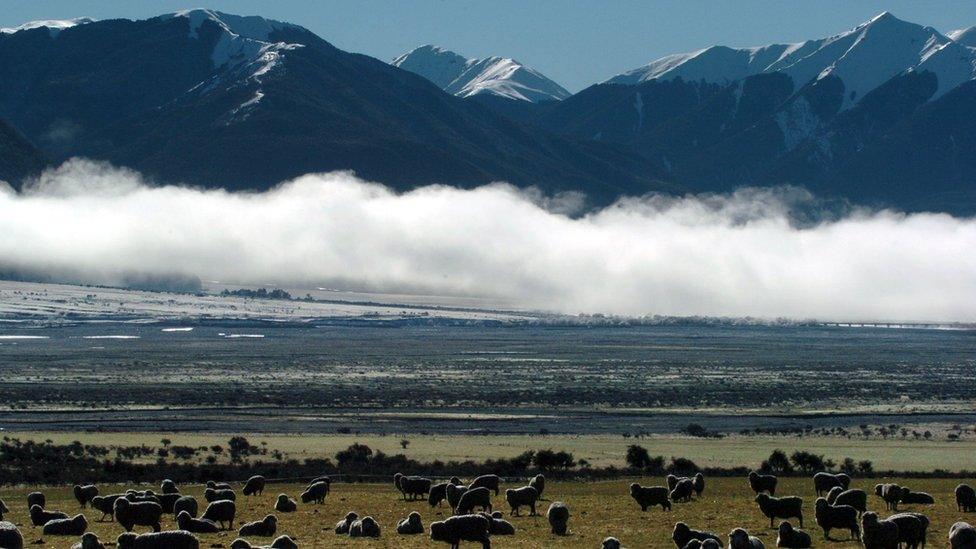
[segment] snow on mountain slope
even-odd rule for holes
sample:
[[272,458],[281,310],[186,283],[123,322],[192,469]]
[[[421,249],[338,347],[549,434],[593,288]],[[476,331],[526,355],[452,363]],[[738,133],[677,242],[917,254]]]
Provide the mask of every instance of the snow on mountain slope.
[[955,30],[948,33],[947,36],[954,41],[964,46],[972,48],[976,48],[976,25],[968,28]]
[[63,20],[45,20],[33,21],[25,23],[16,27],[8,28],[0,28],[0,34],[12,34],[17,32],[39,28],[47,28],[51,36],[54,37],[61,31],[68,28],[93,22],[95,20],[87,17],[85,17]]
[[424,77],[451,94],[461,97],[467,97],[479,94],[493,94],[510,99],[534,102],[563,99],[569,96],[569,92],[537,71],[509,58],[493,57],[481,59],[464,57],[454,52],[431,45],[423,45],[392,60],[393,65]]

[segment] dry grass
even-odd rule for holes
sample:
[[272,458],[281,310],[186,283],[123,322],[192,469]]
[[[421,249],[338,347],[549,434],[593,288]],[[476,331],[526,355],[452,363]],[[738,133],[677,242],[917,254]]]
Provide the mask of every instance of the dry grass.
[[[669,534],[675,521],[683,521],[696,528],[710,530],[725,536],[732,528],[741,526],[763,539],[767,547],[775,547],[775,533],[758,511],[746,481],[742,479],[709,479],[703,499],[684,504],[675,504],[672,512],[662,512],[658,507],[643,514],[628,495],[629,480],[606,482],[549,482],[545,498],[566,501],[571,510],[570,535],[563,537],[550,535],[546,518],[524,516],[511,519],[518,531],[515,537],[495,537],[492,545],[499,547],[599,547],[601,539],[610,535],[616,536],[628,547],[673,547]],[[394,523],[416,509],[423,515],[425,525],[448,516],[446,506],[432,511],[424,501],[404,502],[389,484],[342,484],[336,483],[324,506],[300,505],[296,514],[279,514],[279,534],[289,534],[297,539],[302,547],[430,547],[433,543],[425,536],[397,536]],[[914,490],[929,492],[935,496],[937,505],[911,507],[930,516],[929,542],[935,546],[943,546],[950,524],[967,517],[956,510],[952,489],[959,481],[942,479],[900,481]],[[376,518],[384,530],[380,540],[360,540],[336,536],[332,530],[335,523],[349,510]],[[816,541],[815,546],[859,547],[855,542],[823,542],[813,519],[813,488],[810,479],[782,479],[780,495],[795,494],[804,497],[805,525]],[[292,484],[268,485],[264,495],[251,498],[239,498],[239,522],[258,519],[271,511],[277,493],[287,493],[296,498],[303,486]],[[0,495],[13,512],[6,517],[20,526],[28,544],[41,538],[40,529],[30,528],[25,507],[25,494],[31,489],[1,490]],[[48,497],[48,507],[73,514],[79,510],[68,489],[44,489]],[[112,541],[122,530],[116,523],[95,522],[101,513],[86,510],[92,529],[104,541]],[[234,532],[201,536],[201,547],[228,547],[235,536]],[[67,548],[77,540],[45,537],[46,547]],[[871,495],[868,506],[887,516],[879,499]],[[875,480],[856,480],[855,486],[870,491]],[[182,488],[202,501],[200,486]],[[122,491],[124,486],[101,486],[103,493]],[[493,499],[497,508],[506,512],[503,496]],[[663,479],[641,479],[642,485],[661,484]],[[172,517],[165,517],[164,529],[174,528]],[[543,514],[548,501],[540,507]],[[254,540],[269,544],[269,540]]]

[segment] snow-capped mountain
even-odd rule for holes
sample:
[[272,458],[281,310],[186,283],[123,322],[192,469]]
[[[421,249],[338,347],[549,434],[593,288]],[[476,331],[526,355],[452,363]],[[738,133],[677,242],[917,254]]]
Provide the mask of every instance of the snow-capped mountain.
[[976,26],[972,26],[967,28],[955,30],[948,33],[947,36],[959,44],[972,48],[976,47]]
[[43,20],[27,22],[16,27],[8,28],[0,28],[0,34],[11,34],[26,30],[41,28],[48,30],[49,34],[53,37],[63,30],[69,28],[93,22],[93,19],[85,17],[62,20]]
[[481,94],[490,94],[509,99],[532,102],[561,100],[569,96],[569,92],[553,81],[540,73],[510,58],[492,57],[481,59],[464,57],[454,52],[431,45],[423,45],[392,60],[393,65],[426,78],[448,93],[461,97],[469,97]]

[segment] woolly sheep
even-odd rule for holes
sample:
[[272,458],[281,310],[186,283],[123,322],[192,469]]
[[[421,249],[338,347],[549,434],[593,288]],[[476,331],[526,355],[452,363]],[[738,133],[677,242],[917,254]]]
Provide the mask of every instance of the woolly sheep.
[[164,513],[171,514],[174,512],[175,504],[182,496],[179,494],[162,494],[155,497],[163,509]]
[[603,540],[601,545],[601,549],[621,549],[621,545],[620,541],[616,538],[612,537],[608,537]]
[[[955,495],[958,511],[971,512],[976,511],[976,491],[970,486],[966,484],[959,484],[955,489]],[[966,523],[958,523],[962,525]]]
[[527,505],[530,509],[530,516],[534,516],[537,514],[536,509],[536,502],[539,497],[537,489],[531,486],[526,486],[518,488],[506,490],[506,501],[510,507],[510,515],[519,516],[519,508]]
[[475,507],[480,507],[490,513],[492,509],[491,498],[491,491],[486,487],[479,487],[477,488],[469,488],[460,498],[454,513],[456,515],[462,515],[472,513]]
[[674,502],[687,502],[691,500],[692,495],[694,492],[694,484],[691,479],[683,478],[678,481],[670,493],[670,499]]
[[229,484],[224,482],[218,483],[212,480],[206,482],[206,488],[215,490],[232,489],[232,486]]
[[760,493],[765,491],[774,497],[778,480],[776,476],[760,474],[754,471],[749,473],[748,478],[751,489],[758,495]]
[[705,488],[705,480],[703,474],[699,472],[693,478],[693,483],[694,489],[696,496],[700,498]]
[[490,549],[490,520],[480,514],[469,514],[471,515],[453,516],[443,521],[433,522],[430,526],[430,539],[450,544],[452,549],[459,549],[461,541],[481,542],[483,549]]
[[191,518],[195,518],[198,514],[199,508],[197,500],[192,496],[186,495],[188,496],[182,496],[175,501],[173,505],[173,512],[174,516],[178,516],[183,511],[187,512]]
[[404,499],[421,499],[426,498],[431,488],[432,482],[430,479],[417,476],[405,476],[397,473],[395,477],[395,485],[402,495]]
[[851,539],[858,539],[860,536],[860,530],[857,519],[858,515],[858,511],[853,507],[848,505],[831,506],[826,499],[821,497],[816,500],[815,505],[815,515],[816,523],[822,528],[824,535],[824,539],[829,539],[829,531],[836,528],[850,530]]
[[69,517],[66,513],[57,511],[47,511],[35,504],[29,510],[30,518],[33,526],[42,526],[51,520],[68,519]]
[[248,522],[241,526],[239,530],[239,536],[244,537],[250,536],[257,537],[273,537],[277,531],[277,516],[269,514],[259,521]]
[[456,476],[452,476],[450,480],[449,481],[450,484],[457,486],[463,485],[463,484],[460,479]]
[[377,522],[370,515],[355,521],[349,526],[349,537],[360,537],[379,538],[381,534],[381,529]]
[[729,535],[729,549],[765,549],[763,544],[760,539],[754,536],[750,536],[746,530],[741,528],[734,528]]
[[69,519],[57,519],[49,521],[43,525],[43,535],[49,535],[80,536],[87,530],[88,524],[86,517],[82,514],[78,514]]
[[398,522],[396,526],[396,533],[403,535],[412,535],[423,534],[425,530],[424,529],[421,516],[418,512],[414,511],[409,514],[406,518]]
[[456,509],[461,497],[468,489],[468,487],[461,485],[456,485],[452,483],[446,487],[446,496],[449,504],[452,509]]
[[847,505],[856,509],[859,514],[867,511],[867,493],[859,489],[851,489],[845,490],[838,486],[836,486],[827,493],[826,501],[831,505]]
[[898,526],[898,539],[899,543],[903,543],[907,549],[917,549],[921,546],[924,547],[927,540],[927,530],[930,523],[929,519],[925,515],[918,513],[900,513],[888,517],[886,520],[893,522]]
[[668,474],[666,477],[666,483],[668,487],[669,492],[674,490],[678,482],[687,477],[678,477],[672,474]]
[[861,522],[861,540],[865,549],[898,549],[898,526],[893,522],[886,520],[880,520],[875,512],[866,512],[862,515]]
[[802,498],[795,496],[789,496],[777,498],[764,493],[761,493],[756,496],[755,500],[758,505],[760,510],[766,517],[770,519],[770,528],[773,528],[774,519],[784,519],[797,518],[801,528],[803,527],[802,506]]
[[835,486],[839,486],[845,490],[849,487],[851,478],[844,473],[834,474],[823,472],[819,472],[814,475],[813,479],[817,496],[821,496]]
[[307,484],[306,488],[311,487],[311,486],[320,482],[323,482],[330,486],[331,486],[332,481],[331,477],[327,475],[323,475],[313,479]]
[[900,499],[900,502],[906,504],[923,504],[927,505],[935,503],[933,496],[924,492],[915,492],[906,487],[902,487],[902,491]]
[[245,483],[242,489],[243,496],[261,495],[263,491],[266,481],[265,477],[258,475],[256,475],[249,478]]
[[199,540],[189,532],[181,531],[167,531],[163,532],[149,533],[138,535],[131,533],[123,533],[117,539],[117,549],[199,549]]
[[166,479],[161,482],[160,492],[163,494],[179,494],[180,492],[175,482],[170,479]]
[[788,521],[784,521],[779,524],[777,540],[777,547],[792,549],[809,549],[812,545],[811,536],[804,531],[793,528],[792,524]]
[[201,518],[215,522],[225,529],[230,529],[233,525],[233,521],[236,514],[236,502],[229,500],[219,500],[210,503],[205,510]]
[[336,535],[343,535],[348,534],[350,528],[353,522],[358,521],[358,514],[354,512],[349,512],[345,517],[336,524],[335,531]]
[[193,517],[186,511],[181,511],[176,520],[179,529],[193,533],[215,533],[221,530],[220,526],[211,520],[199,519]]
[[641,486],[637,483],[630,484],[630,495],[640,506],[642,511],[647,511],[647,508],[657,505],[661,506],[663,510],[671,510],[672,507],[667,488],[660,486],[647,487]]
[[284,535],[278,537],[269,545],[257,546],[253,545],[246,540],[238,538],[231,543],[231,549],[298,549],[297,543],[289,536]]
[[75,498],[82,508],[86,507],[93,497],[97,496],[99,492],[98,488],[93,485],[86,485],[84,486],[78,485],[73,486],[73,493]]
[[154,532],[160,532],[161,528],[160,521],[163,512],[161,507],[158,503],[150,502],[131,502],[125,498],[118,498],[114,505],[114,515],[115,519],[127,532],[131,532],[134,526],[138,525],[143,526],[151,526]]
[[887,510],[897,511],[897,506],[901,499],[902,489],[898,484],[877,484],[875,487],[875,493],[885,501]]
[[499,496],[501,479],[498,475],[491,474],[487,474],[475,478],[468,486],[472,488],[484,487],[494,491],[494,495]]
[[547,512],[547,518],[550,524],[552,534],[565,535],[567,532],[570,513],[567,505],[559,500],[551,504]]
[[230,489],[221,489],[217,490],[208,488],[204,492],[204,497],[207,502],[210,503],[215,501],[224,500],[236,501],[236,493]]
[[87,532],[81,536],[81,538],[79,542],[72,545],[71,549],[105,549],[104,545],[102,544],[97,535],[91,532]]
[[19,530],[13,523],[6,521],[0,521],[0,547],[7,549],[23,549],[24,544],[23,537]]
[[546,479],[543,474],[538,474],[529,481],[529,486],[535,487],[539,495],[539,499],[542,499],[545,487]]
[[43,509],[46,505],[46,500],[45,496],[42,492],[37,491],[27,494],[27,504],[28,510],[35,505],[37,505]]
[[103,514],[99,521],[103,521],[107,516],[114,520],[114,505],[116,500],[124,497],[124,494],[113,494],[105,496],[97,496],[91,499],[91,507],[103,513]]
[[501,536],[514,535],[516,531],[515,526],[503,519],[502,512],[496,511],[491,514],[485,513],[480,513],[490,520],[490,535],[495,536]]
[[297,511],[297,503],[295,500],[291,499],[285,494],[279,494],[274,507],[275,511],[285,513],[292,513]]
[[672,539],[678,549],[683,549],[689,541],[693,540],[704,541],[709,539],[721,543],[720,537],[712,533],[691,529],[685,522],[677,522],[674,527],[672,534]]
[[127,490],[123,498],[133,503],[146,502],[151,502],[161,504],[159,497],[155,493],[150,490],[144,491]]
[[428,496],[428,504],[432,507],[436,507],[440,505],[440,503],[446,499],[446,490],[449,483],[439,483],[431,486]]
[[3,501],[4,500],[0,500],[0,521],[2,521],[4,517],[3,518],[4,513],[9,513],[10,511],[9,509]]
[[950,549],[976,549],[976,529],[968,523],[960,521],[953,524],[950,528],[948,536],[949,542]]
[[329,484],[322,481],[320,481],[308,487],[300,496],[302,503],[311,503],[324,504],[325,499],[329,491]]

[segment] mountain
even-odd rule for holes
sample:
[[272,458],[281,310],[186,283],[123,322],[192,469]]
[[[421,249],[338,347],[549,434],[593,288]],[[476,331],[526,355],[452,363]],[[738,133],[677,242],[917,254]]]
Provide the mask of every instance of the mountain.
[[616,146],[561,137],[498,116],[485,106],[447,94],[423,77],[367,56],[342,51],[300,26],[256,17],[241,17],[208,10],[192,10],[139,21],[107,20],[66,27],[55,33],[42,25],[0,35],[0,117],[5,117],[54,159],[82,155],[138,169],[157,181],[241,189],[260,189],[308,172],[346,169],[401,190],[436,182],[468,187],[502,179],[518,185],[535,185],[548,191],[582,190],[601,202],[619,196],[675,187],[663,184],[650,161]]
[[42,153],[29,142],[18,132],[6,123],[0,119],[0,181],[18,185],[24,178],[37,173],[46,166],[46,161]]
[[534,103],[566,99],[571,94],[558,84],[538,72],[510,58],[492,57],[481,59],[464,57],[454,52],[430,45],[423,45],[392,60],[393,65],[424,77],[448,93],[460,97],[470,97],[478,95],[492,95],[511,100],[526,101]]
[[949,32],[947,36],[954,41],[962,45],[972,48],[976,47],[976,26],[970,27]]

